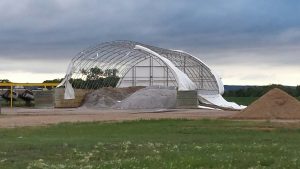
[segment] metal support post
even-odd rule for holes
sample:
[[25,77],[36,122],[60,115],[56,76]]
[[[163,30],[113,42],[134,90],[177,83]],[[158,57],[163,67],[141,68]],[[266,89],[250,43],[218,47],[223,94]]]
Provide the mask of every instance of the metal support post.
[[10,107],[13,108],[13,85],[9,86],[11,87],[10,91],[11,89],[10,94]]
[[0,96],[0,115],[2,112],[1,110],[2,106],[2,96]]
[[151,55],[150,60],[150,86],[153,86],[153,58]]

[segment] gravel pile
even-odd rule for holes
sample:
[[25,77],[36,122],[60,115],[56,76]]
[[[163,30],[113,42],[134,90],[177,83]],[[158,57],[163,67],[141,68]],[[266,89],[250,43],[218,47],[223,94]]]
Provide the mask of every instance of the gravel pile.
[[138,90],[139,90],[145,87],[143,87],[137,86],[139,87],[133,87],[119,88],[105,87],[98,90],[94,91],[86,96],[85,100],[83,104],[83,107],[95,109],[102,108],[110,108],[118,102],[122,101],[124,99],[130,95]]
[[177,92],[176,88],[172,87],[168,87],[150,86],[152,87],[147,87],[140,90],[139,90],[120,102],[114,105],[113,108],[124,109],[146,109],[165,108],[175,108],[176,106],[176,98]]
[[94,109],[112,108],[115,109],[152,109],[161,108],[159,109],[168,108],[176,108],[176,98],[177,92],[176,88],[172,87],[151,86],[152,87],[138,87],[116,88],[112,88],[110,87],[106,88],[102,88],[91,93],[87,95],[83,104],[83,107]]

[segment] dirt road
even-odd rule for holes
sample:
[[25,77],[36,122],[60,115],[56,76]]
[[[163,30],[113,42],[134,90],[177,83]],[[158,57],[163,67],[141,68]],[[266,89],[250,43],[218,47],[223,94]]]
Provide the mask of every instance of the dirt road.
[[65,122],[80,122],[103,121],[123,121],[128,120],[151,119],[201,119],[205,118],[214,119],[223,117],[227,117],[235,113],[234,111],[209,110],[197,109],[185,109],[163,110],[98,110],[81,108],[73,109],[33,109],[15,108],[13,109],[5,108],[1,110],[3,112],[0,116],[0,128],[8,128],[30,126],[40,126],[60,123]]

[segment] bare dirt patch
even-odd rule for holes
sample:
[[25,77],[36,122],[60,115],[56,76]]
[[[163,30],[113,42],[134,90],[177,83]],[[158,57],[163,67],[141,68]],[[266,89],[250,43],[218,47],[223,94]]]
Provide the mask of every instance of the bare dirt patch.
[[13,109],[5,108],[2,112],[6,112],[0,116],[0,128],[22,127],[25,126],[39,126],[62,123],[63,122],[82,122],[105,121],[120,121],[148,119],[212,119],[223,118],[234,114],[236,112],[230,111],[209,110],[197,109],[173,109],[139,110],[115,110],[111,109],[103,110],[88,109],[84,108],[64,109],[31,109],[17,108]]

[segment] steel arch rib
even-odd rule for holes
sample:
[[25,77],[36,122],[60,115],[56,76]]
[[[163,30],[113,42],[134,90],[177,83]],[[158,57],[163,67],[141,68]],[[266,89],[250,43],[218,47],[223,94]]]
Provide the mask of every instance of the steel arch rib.
[[190,56],[191,57],[204,65],[214,76],[217,82],[219,90],[219,94],[221,94],[221,96],[224,92],[224,86],[222,81],[219,75],[217,74],[212,70],[211,70],[209,66],[197,57],[194,56],[184,51],[177,50],[173,50],[177,52],[183,53]]

